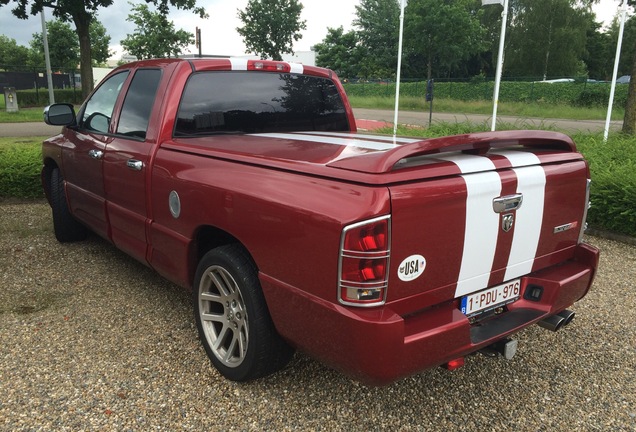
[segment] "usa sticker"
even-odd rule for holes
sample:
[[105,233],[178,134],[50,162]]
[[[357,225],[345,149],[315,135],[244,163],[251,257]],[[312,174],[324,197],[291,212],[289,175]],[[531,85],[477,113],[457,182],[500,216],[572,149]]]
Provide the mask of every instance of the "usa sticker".
[[399,279],[406,282],[415,280],[423,273],[426,266],[426,260],[423,256],[419,255],[411,255],[402,261],[399,266],[398,271],[398,275]]

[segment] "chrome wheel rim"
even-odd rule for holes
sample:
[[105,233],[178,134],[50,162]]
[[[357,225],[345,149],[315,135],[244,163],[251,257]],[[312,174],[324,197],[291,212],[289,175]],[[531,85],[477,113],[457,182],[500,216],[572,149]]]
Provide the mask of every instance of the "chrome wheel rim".
[[230,273],[221,266],[210,266],[204,273],[200,283],[198,296],[200,317],[203,331],[209,347],[219,361],[225,366],[234,368],[239,366],[245,358],[248,345],[248,322],[243,299],[238,285]]

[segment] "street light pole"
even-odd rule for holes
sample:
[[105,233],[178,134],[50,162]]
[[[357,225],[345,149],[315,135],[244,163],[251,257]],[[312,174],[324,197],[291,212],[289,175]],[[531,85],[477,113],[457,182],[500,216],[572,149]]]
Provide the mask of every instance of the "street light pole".
[[394,114],[394,123],[393,136],[395,137],[397,134],[398,119],[399,99],[400,88],[401,72],[402,55],[403,35],[404,15],[404,11],[407,1],[408,0],[400,0],[400,8],[401,6],[400,18],[399,41],[398,56],[396,86],[395,107]]
[[493,97],[493,109],[491,131],[496,131],[496,122],[500,84],[504,58],[504,47],[506,28],[508,9],[509,0],[482,0],[482,6],[493,4],[500,4],[503,6],[502,21],[499,45],[497,66],[496,70],[495,85]]
[[620,22],[619,33],[614,66],[609,99],[606,120],[604,131],[604,142],[607,142],[608,137],[612,111],[618,70],[624,30],[624,27],[627,9],[627,2],[624,0],[622,2],[620,13]]

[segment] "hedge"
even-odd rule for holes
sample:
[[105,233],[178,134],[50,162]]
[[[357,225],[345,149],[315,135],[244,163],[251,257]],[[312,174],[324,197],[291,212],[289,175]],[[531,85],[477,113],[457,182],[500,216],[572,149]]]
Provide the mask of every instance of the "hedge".
[[[567,82],[563,83],[523,82],[511,82],[505,81],[500,84],[499,102],[543,102],[553,104],[561,104],[585,107],[604,107],[609,99],[610,83]],[[492,100],[494,89],[494,82],[490,81],[477,80],[470,82],[434,82],[434,97],[439,98],[455,99],[465,101]],[[356,83],[345,83],[345,90],[349,96],[358,96],[393,97],[395,93],[395,83],[387,82],[358,82]],[[414,82],[402,82],[400,86],[400,95],[425,98],[426,90],[426,81],[416,81]],[[614,106],[619,107],[625,106],[628,90],[628,85],[618,84],[615,91]]]
[[[573,136],[578,148],[585,156],[589,162],[592,176],[591,197],[592,206],[588,214],[588,222],[592,227],[630,236],[636,237],[636,171],[636,138],[620,135],[611,135],[607,143],[603,142],[602,134],[584,134],[580,133]],[[21,198],[44,197],[40,183],[41,155],[41,146],[39,142],[26,141],[0,144],[0,198],[14,197]],[[402,133],[429,137],[470,132],[485,128],[465,123],[437,124],[428,129],[414,130],[400,129]]]
[[[47,89],[40,89],[37,91],[32,89],[30,90],[20,90],[16,91],[18,102],[20,107],[41,107],[49,105],[49,95]],[[70,103],[76,105],[80,105],[83,101],[81,89],[54,89],[55,103]]]

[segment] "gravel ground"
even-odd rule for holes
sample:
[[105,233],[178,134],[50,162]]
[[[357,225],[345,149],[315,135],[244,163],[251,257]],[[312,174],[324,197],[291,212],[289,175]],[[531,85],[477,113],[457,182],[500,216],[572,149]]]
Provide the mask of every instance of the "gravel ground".
[[555,334],[535,326],[518,334],[519,349],[513,361],[475,356],[466,359],[466,366],[451,373],[439,367],[382,388],[365,387],[299,353],[282,373],[254,382],[240,385],[225,380],[212,368],[197,338],[189,293],[168,282],[95,236],[76,244],[59,245],[52,234],[50,211],[46,203],[0,203],[0,267],[2,276],[0,294],[0,430],[78,431],[83,430],[276,430],[389,430],[544,431],[567,430],[596,431],[636,431],[636,309],[633,296],[636,277],[636,247],[591,236],[588,241],[602,249],[601,267],[591,293],[573,307],[578,316],[569,327]]

